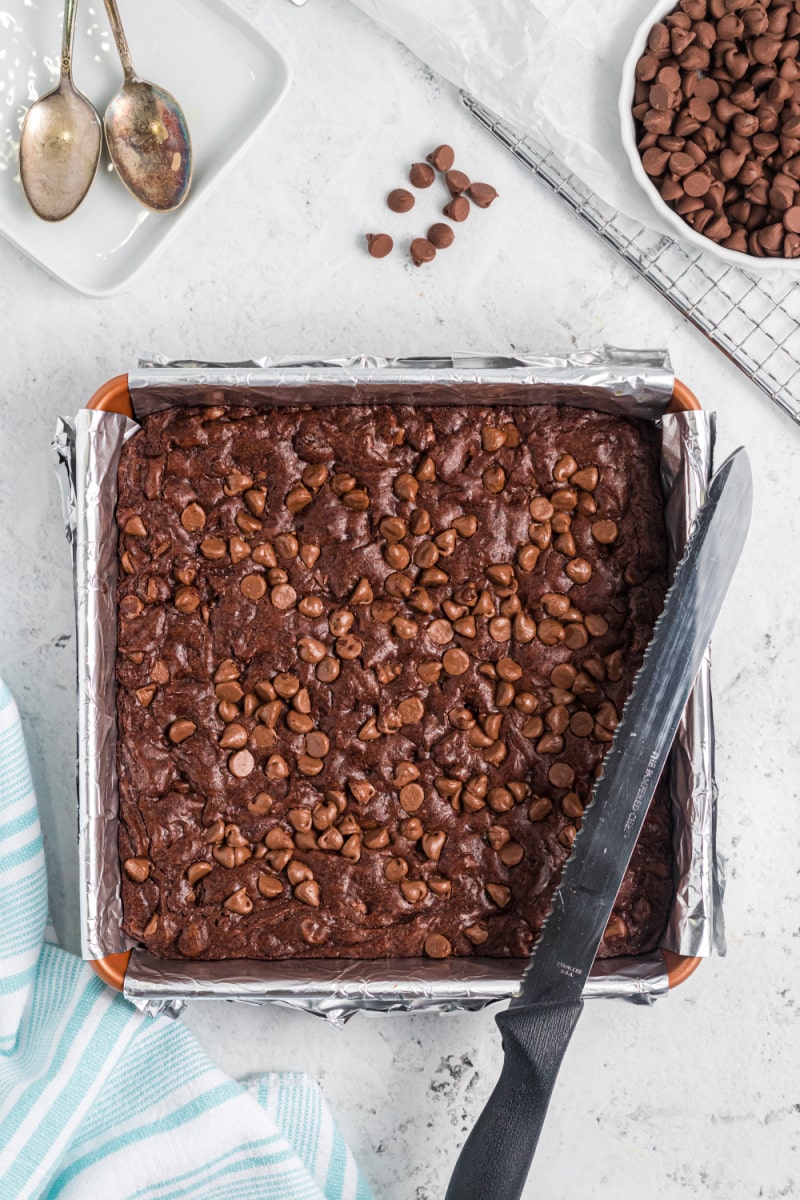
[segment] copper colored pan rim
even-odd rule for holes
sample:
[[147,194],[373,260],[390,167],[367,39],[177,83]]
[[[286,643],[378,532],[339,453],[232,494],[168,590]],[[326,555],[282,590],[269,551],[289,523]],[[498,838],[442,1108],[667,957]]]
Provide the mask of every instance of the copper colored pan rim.
[[128,374],[123,374],[112,378],[102,385],[94,394],[87,404],[86,408],[117,412],[132,417],[133,411],[128,384]]
[[124,980],[131,954],[131,951],[108,955],[102,958],[90,961],[91,967],[102,981],[114,989],[120,992],[124,991]]
[[[124,374],[112,378],[98,389],[87,404],[87,408],[117,412],[132,417],[133,411],[128,384],[128,376]],[[122,991],[131,951],[109,955],[91,962],[92,968],[103,981],[116,990]],[[664,950],[663,955],[668,976],[669,988],[673,989],[690,977],[701,963],[701,958],[681,955]],[[673,396],[668,412],[699,410],[701,406],[696,396],[684,383],[676,379],[674,385]]]

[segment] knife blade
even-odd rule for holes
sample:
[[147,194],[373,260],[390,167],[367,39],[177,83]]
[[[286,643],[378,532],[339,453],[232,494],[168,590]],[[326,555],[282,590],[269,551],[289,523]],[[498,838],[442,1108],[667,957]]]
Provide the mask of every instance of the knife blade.
[[723,463],[709,486],[707,499],[698,513],[611,745],[546,919],[517,993],[506,1011],[498,1015],[505,1057],[501,1077],[460,1153],[445,1200],[519,1200],[539,1138],[559,1067],[583,1007],[581,994],[718,615],[744,544],[752,511],[752,476],[747,452],[740,448]]

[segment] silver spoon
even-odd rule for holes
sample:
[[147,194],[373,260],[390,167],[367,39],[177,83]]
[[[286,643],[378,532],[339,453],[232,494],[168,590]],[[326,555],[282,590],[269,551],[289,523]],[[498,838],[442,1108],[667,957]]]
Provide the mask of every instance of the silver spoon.
[[77,0],[65,0],[61,60],[61,74],[58,86],[35,101],[27,113],[22,127],[19,154],[21,181],[26,198],[37,215],[46,221],[59,221],[70,215],[80,204],[94,180],[100,155],[102,133],[99,115],[89,101],[74,85],[72,78],[72,51]]
[[147,207],[160,212],[171,211],[180,206],[188,195],[192,174],[192,154],[190,136],[183,111],[172,95],[151,83],[139,79],[133,67],[116,0],[104,0],[125,75],[124,83],[107,108],[104,121],[109,152],[119,177],[130,192]]

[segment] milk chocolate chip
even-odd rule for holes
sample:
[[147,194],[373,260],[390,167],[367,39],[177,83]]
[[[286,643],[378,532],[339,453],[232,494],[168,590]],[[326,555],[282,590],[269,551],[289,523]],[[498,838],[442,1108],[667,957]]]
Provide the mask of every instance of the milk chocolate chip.
[[420,266],[433,260],[436,255],[436,248],[428,239],[422,238],[417,238],[411,241],[410,251],[411,257],[416,266]]
[[435,173],[432,167],[426,163],[416,163],[412,165],[409,174],[409,179],[413,186],[420,189],[424,189],[429,187],[433,184],[435,177]]
[[427,156],[427,161],[432,164],[435,168],[441,172],[446,172],[450,170],[454,163],[455,156],[452,147],[446,144],[439,146]]
[[367,234],[366,237],[369,254],[374,258],[383,258],[390,254],[393,248],[394,242],[390,235],[382,233],[377,234]]
[[185,741],[195,733],[197,728],[196,724],[190,720],[181,718],[176,720],[170,725],[168,733],[170,741],[175,744],[179,744]]
[[[432,225],[427,232],[427,240],[437,249],[442,249],[450,247],[455,239],[455,234],[451,227],[445,223],[441,222]],[[800,233],[800,225],[794,232]]]
[[469,202],[463,195],[458,195],[451,200],[443,209],[443,214],[457,223],[465,221],[469,215],[469,211],[470,207]]
[[427,956],[436,959],[443,959],[449,957],[452,953],[452,946],[449,940],[442,934],[432,933],[426,939],[424,945],[424,949]]
[[445,181],[449,191],[453,197],[459,196],[470,187],[470,180],[466,174],[457,170],[449,170],[445,176]]
[[204,527],[206,519],[206,514],[202,507],[196,503],[192,503],[185,508],[181,515],[181,523],[186,530],[190,532],[198,531]]
[[145,857],[133,857],[126,860],[123,865],[126,875],[133,881],[139,883],[145,882],[149,877],[152,865],[149,859]]
[[498,196],[496,189],[489,184],[477,182],[478,183],[471,183],[468,188],[468,194],[472,201],[480,208],[487,209]]
[[413,194],[406,189],[398,188],[389,193],[387,199],[387,205],[394,213],[405,213],[409,211],[413,208],[415,201]]
[[249,750],[241,749],[232,754],[228,760],[228,768],[232,774],[238,778],[245,778],[254,770],[255,764],[255,760]]

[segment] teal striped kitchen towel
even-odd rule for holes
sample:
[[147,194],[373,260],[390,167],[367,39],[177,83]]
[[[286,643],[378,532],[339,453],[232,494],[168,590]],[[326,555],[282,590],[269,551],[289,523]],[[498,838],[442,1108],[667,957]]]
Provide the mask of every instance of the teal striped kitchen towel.
[[301,1074],[264,1075],[237,1084],[212,1064],[183,1024],[165,1017],[148,1018],[99,981],[89,966],[46,940],[47,901],[44,855],[35,799],[18,712],[9,690],[0,680],[0,1199],[5,1200],[274,1200],[371,1200],[369,1191],[316,1086]]

